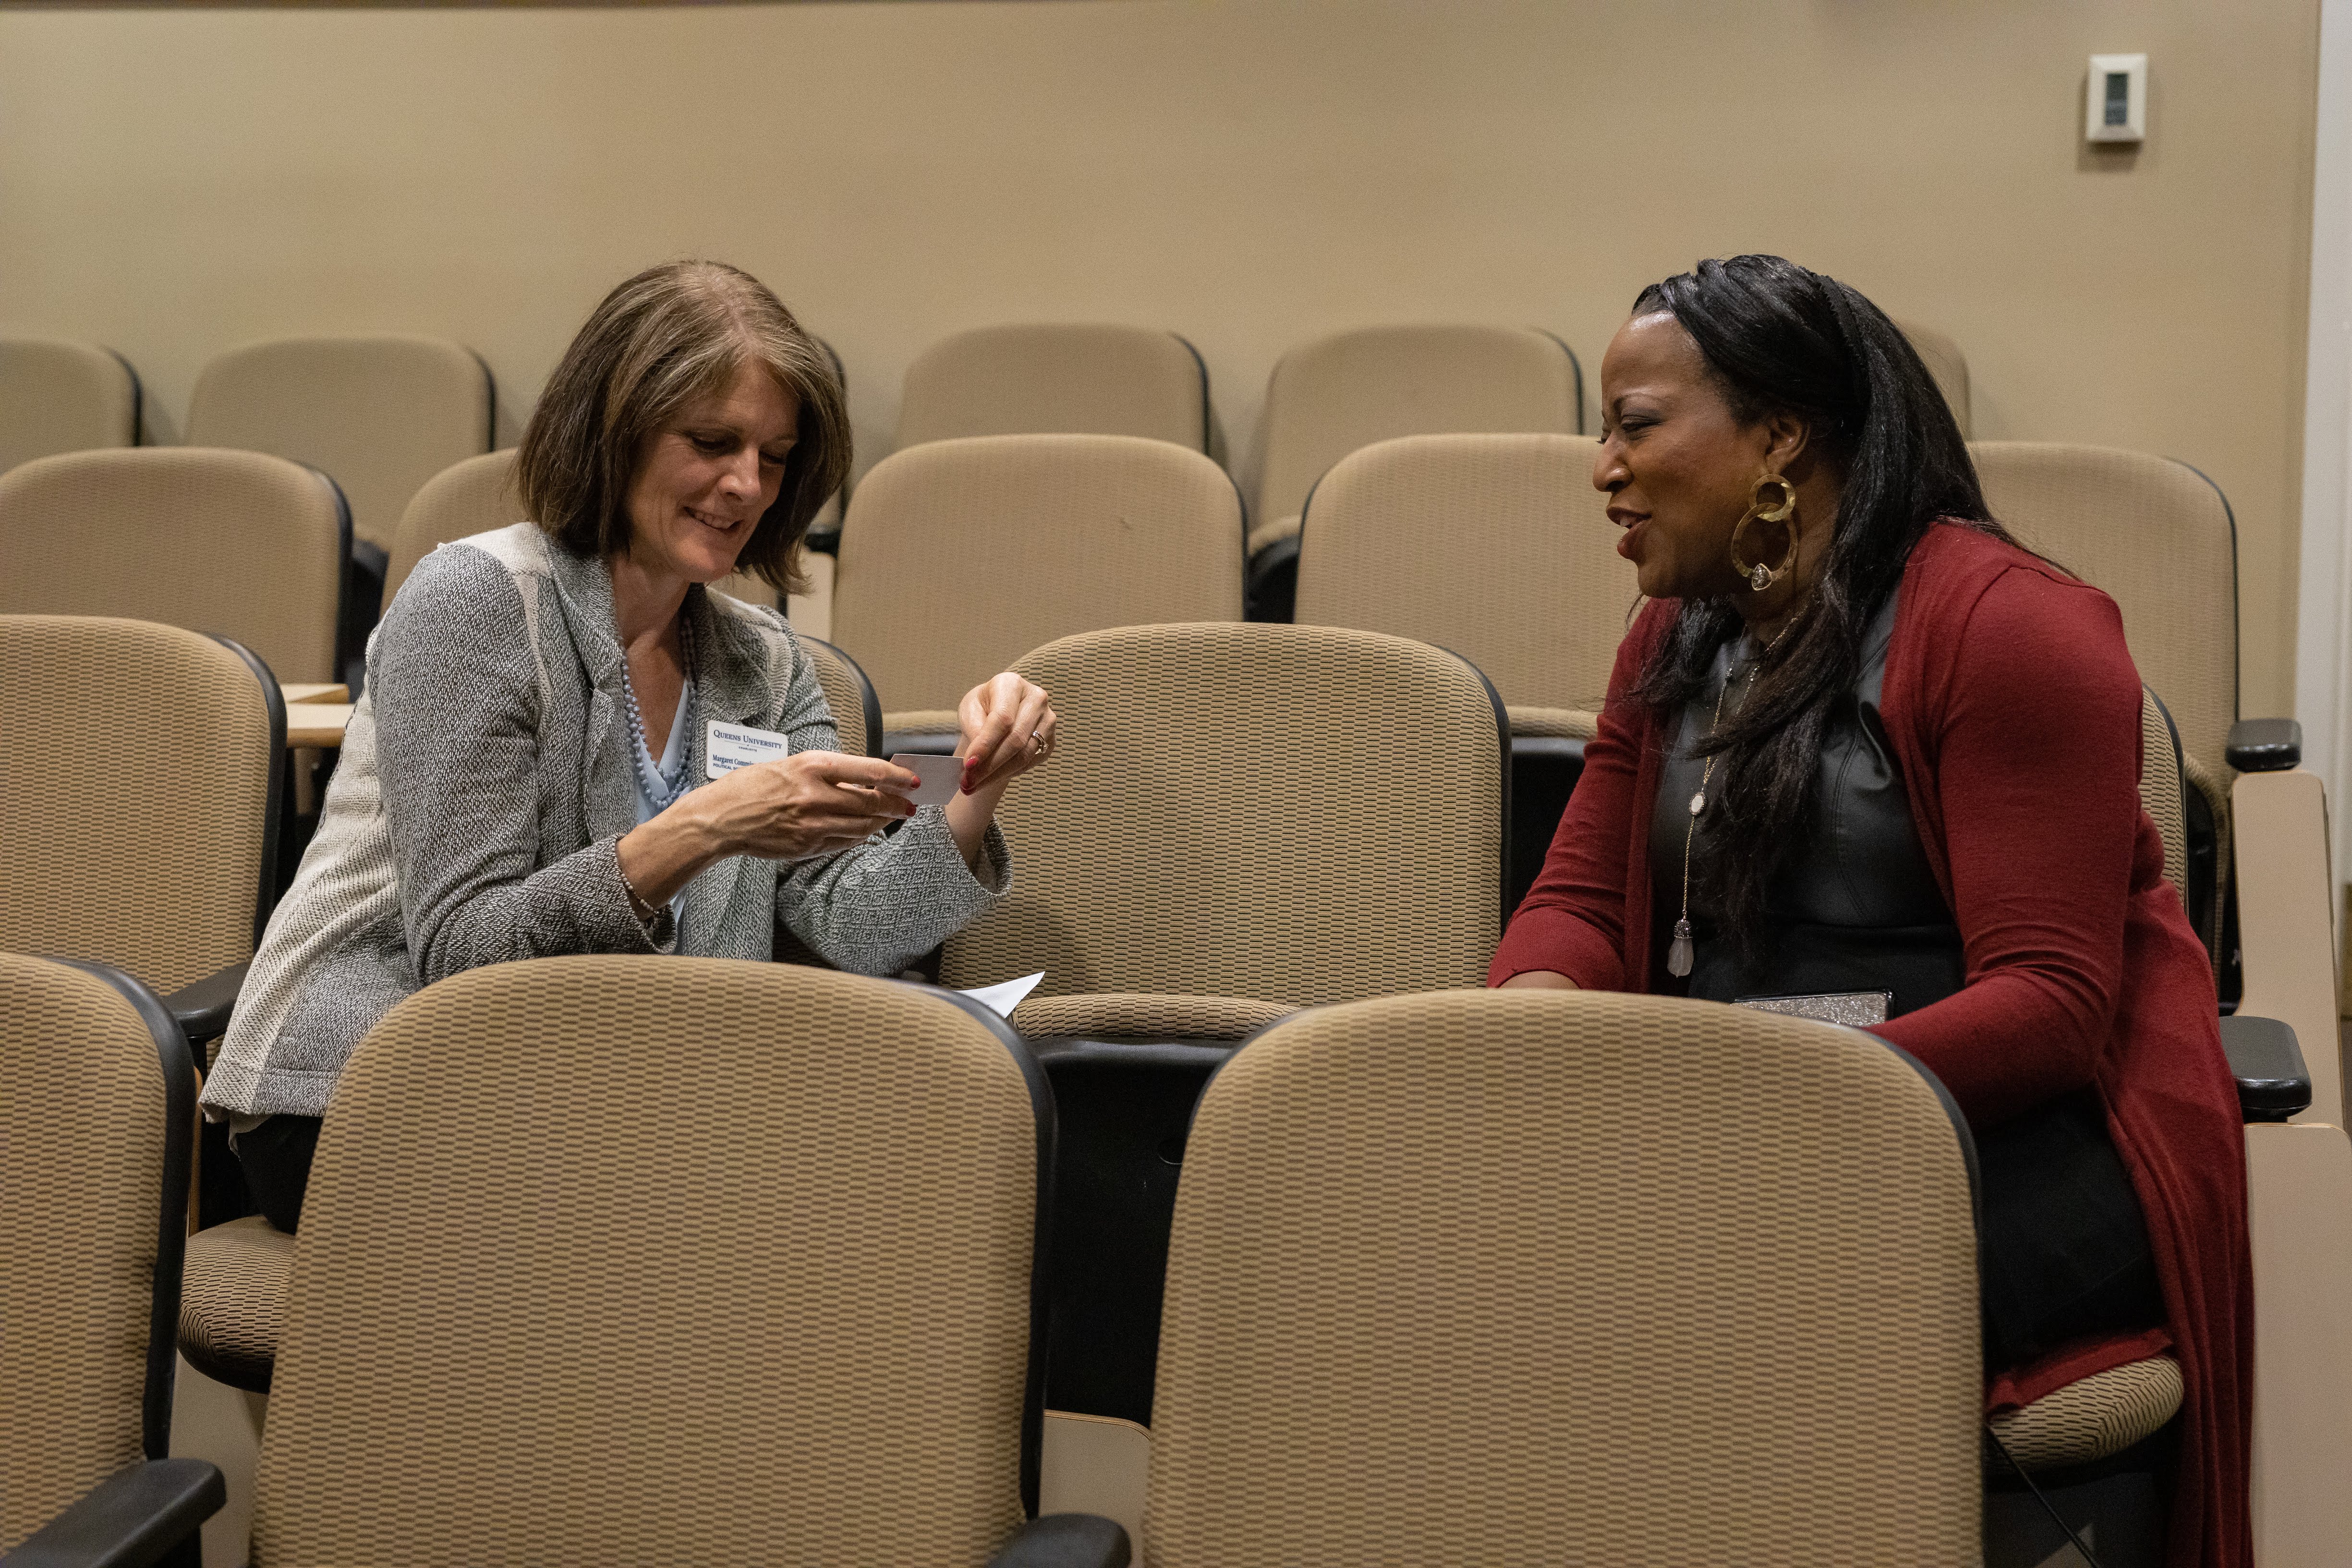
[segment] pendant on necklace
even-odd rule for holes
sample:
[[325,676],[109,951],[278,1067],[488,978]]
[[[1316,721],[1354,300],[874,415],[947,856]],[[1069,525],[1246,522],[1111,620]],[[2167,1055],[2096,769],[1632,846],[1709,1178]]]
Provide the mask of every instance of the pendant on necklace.
[[1686,977],[1693,972],[1695,952],[1690,923],[1685,916],[1677,920],[1673,929],[1673,937],[1666,963],[1667,973],[1675,978]]
[[1695,818],[1701,815],[1706,804],[1706,795],[1703,789],[1693,794],[1688,807],[1689,815]]

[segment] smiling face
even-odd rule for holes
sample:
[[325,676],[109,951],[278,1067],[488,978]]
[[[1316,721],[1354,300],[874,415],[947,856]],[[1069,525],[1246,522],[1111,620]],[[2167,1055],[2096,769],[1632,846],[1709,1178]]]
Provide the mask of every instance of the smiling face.
[[651,579],[709,584],[727,577],[761,520],[777,499],[797,431],[797,406],[761,364],[747,361],[724,390],[691,400],[648,439],[626,498],[631,528],[628,559]]
[[[1607,515],[1625,531],[1618,552],[1636,564],[1640,591],[1650,597],[1712,597],[1739,594],[1745,586],[1729,559],[1730,534],[1750,504],[1756,479],[1768,468],[1779,473],[1790,453],[1785,421],[1769,419],[1744,426],[1736,416],[1693,338],[1672,315],[1662,312],[1634,317],[1616,333],[1604,355],[1601,370],[1602,438],[1592,482],[1611,497]],[[1743,542],[1751,558],[1778,562],[1785,535],[1759,539],[1754,524]]]

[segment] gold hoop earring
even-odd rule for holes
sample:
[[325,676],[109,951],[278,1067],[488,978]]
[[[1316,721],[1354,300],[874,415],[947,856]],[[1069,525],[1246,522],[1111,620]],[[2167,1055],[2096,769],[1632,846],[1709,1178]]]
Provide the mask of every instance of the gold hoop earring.
[[[1796,531],[1792,525],[1798,501],[1793,485],[1783,477],[1767,472],[1757,480],[1751,492],[1751,506],[1735,526],[1729,542],[1729,558],[1734,567],[1748,583],[1751,592],[1763,593],[1792,569],[1797,546]],[[1789,525],[1787,549],[1777,567],[1743,561],[1738,542],[1742,532],[1750,521],[1760,521]],[[1777,487],[1781,493],[1777,504],[1768,506],[1763,498],[1768,487]]]

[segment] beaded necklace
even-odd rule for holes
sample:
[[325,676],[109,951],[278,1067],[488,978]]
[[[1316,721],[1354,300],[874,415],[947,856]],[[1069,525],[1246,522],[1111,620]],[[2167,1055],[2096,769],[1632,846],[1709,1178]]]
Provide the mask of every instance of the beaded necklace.
[[[674,784],[662,777],[648,742],[628,670],[625,648],[622,670],[626,711],[633,742],[633,761],[645,791],[657,812],[667,808],[687,792],[691,779],[681,756],[678,778]],[[681,614],[679,625],[683,679],[679,703],[688,712],[687,734],[691,732],[694,684],[692,675],[695,664],[691,618]]]

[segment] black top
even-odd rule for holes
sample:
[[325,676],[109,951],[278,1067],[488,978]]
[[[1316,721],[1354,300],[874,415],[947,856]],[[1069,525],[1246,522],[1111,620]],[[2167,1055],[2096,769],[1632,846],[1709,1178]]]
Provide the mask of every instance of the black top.
[[[1727,678],[1726,717],[1742,699],[1758,646],[1744,636],[1718,652],[1707,688],[1685,708],[1662,771],[1649,842],[1655,910],[1652,990],[1708,1000],[1891,990],[1890,1017],[1916,1010],[1958,992],[1966,977],[1961,938],[1920,843],[1879,710],[1895,606],[1892,598],[1865,632],[1861,671],[1851,697],[1837,706],[1825,727],[1813,838],[1777,871],[1768,889],[1766,930],[1756,963],[1745,964],[1702,900],[1693,896],[1694,968],[1685,982],[1665,974],[1665,956],[1682,904],[1685,842],[1706,762],[1690,752],[1708,732]],[[2141,1210],[2107,1132],[2095,1091],[2068,1093],[1975,1134],[1979,1166],[1980,1284],[1987,1366],[2017,1366],[2071,1341],[2162,1323],[2163,1307]],[[1690,844],[1694,879],[1710,848],[1705,811]]]
[[[1757,644],[1744,636],[1719,649],[1707,688],[1686,706],[1661,772],[1649,842],[1656,928],[1653,990],[1711,1000],[1873,990],[1893,991],[1890,1016],[1918,1009],[1959,990],[1966,975],[1960,935],[1920,843],[1878,706],[1895,608],[1892,596],[1864,634],[1862,666],[1853,694],[1839,703],[1825,726],[1813,836],[1805,852],[1782,865],[1767,895],[1768,931],[1754,966],[1747,965],[1696,889],[1711,847],[1707,812],[1693,831],[1688,807],[1706,766],[1692,751],[1709,732],[1725,680],[1733,682],[1724,700],[1727,720],[1745,696]],[[1686,982],[1664,974],[1664,961],[1682,904],[1685,834],[1692,837],[1694,968]]]

